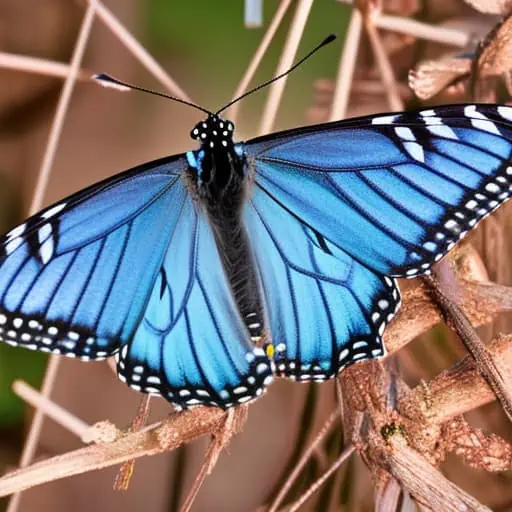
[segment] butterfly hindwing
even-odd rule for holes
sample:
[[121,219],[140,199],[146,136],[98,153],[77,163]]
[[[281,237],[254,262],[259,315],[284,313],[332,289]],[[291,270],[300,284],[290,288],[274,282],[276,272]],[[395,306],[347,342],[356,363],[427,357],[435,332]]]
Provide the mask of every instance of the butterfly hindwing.
[[244,220],[251,238],[255,262],[260,276],[272,338],[276,350],[275,361],[277,374],[301,380],[322,380],[336,375],[341,368],[354,362],[384,355],[385,351],[381,337],[386,324],[391,320],[400,303],[399,291],[392,279],[377,274],[356,261],[344,251],[340,250],[287,211],[259,186],[255,185],[245,208]]
[[375,116],[304,128],[250,141],[244,145],[254,181],[286,209],[338,247],[368,267],[386,275],[413,277],[426,272],[461,238],[482,219],[509,197],[512,172],[509,162],[512,151],[512,108],[487,105],[458,105],[415,112]]
[[133,388],[147,392],[160,394],[179,408],[202,404],[228,407],[245,402],[260,395],[272,379],[273,367],[263,349],[254,346],[238,311],[226,278],[211,226],[200,206],[187,195],[142,320],[131,342],[119,353],[118,370],[121,378]]
[[100,359],[111,355],[133,334],[149,294],[166,247],[172,223],[175,202],[183,201],[179,173],[183,170],[184,160],[180,157],[172,157],[136,168],[84,190],[48,208],[14,229],[0,240],[0,336],[2,341],[27,348],[87,359]]

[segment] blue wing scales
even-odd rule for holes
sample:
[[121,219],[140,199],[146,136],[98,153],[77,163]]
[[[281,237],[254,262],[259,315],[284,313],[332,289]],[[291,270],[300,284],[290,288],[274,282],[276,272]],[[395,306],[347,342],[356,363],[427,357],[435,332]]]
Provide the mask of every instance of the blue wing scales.
[[143,317],[132,340],[118,353],[118,373],[133,389],[163,395],[179,409],[201,404],[228,407],[245,402],[262,394],[265,387],[272,381],[273,365],[263,349],[254,346],[232,296],[208,219],[196,202],[188,195],[172,236],[168,249]]
[[386,324],[391,320],[400,303],[399,291],[392,279],[378,274],[360,264],[344,251],[340,250],[287,211],[270,195],[256,184],[244,212],[244,220],[251,237],[251,244],[262,285],[272,340],[276,348],[275,363],[278,374],[300,380],[322,380],[336,375],[341,368],[356,361],[384,355],[385,351],[381,338]]
[[383,274],[399,277],[412,277],[427,272],[449,249],[484,217],[509,198],[512,170],[508,162],[512,153],[512,108],[487,105],[442,107],[422,111],[356,119],[276,134],[250,141],[243,146],[254,181],[288,211],[367,267]]
[[100,359],[113,354],[134,332],[146,303],[167,246],[168,238],[176,220],[177,205],[184,200],[180,174],[186,166],[184,158],[177,156],[150,163],[104,181],[49,207],[14,229],[0,240],[0,339],[12,345],[86,359]]

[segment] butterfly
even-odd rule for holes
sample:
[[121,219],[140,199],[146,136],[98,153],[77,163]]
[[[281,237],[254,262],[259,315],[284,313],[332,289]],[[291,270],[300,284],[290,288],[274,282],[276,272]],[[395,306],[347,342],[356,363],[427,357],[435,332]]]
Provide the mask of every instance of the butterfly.
[[8,344],[92,361],[115,356],[119,378],[138,391],[160,395],[179,409],[201,404],[229,408],[260,396],[276,375],[302,381],[321,381],[334,376],[349,364],[386,355],[381,337],[400,305],[400,293],[395,278],[423,275],[486,216],[511,196],[512,107],[493,105],[451,105],[416,111],[370,116],[288,130],[242,142],[233,142],[234,124],[213,113],[194,127],[190,136],[200,144],[197,149],[144,164],[82,190],[33,216],[0,238],[0,338]]

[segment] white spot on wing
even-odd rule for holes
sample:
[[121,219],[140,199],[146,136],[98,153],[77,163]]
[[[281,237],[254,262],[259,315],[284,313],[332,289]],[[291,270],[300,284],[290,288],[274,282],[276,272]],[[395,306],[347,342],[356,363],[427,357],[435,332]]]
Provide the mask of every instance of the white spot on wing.
[[416,160],[422,163],[426,162],[425,161],[423,148],[422,147],[419,143],[415,142],[404,142],[404,147],[409,154]]
[[66,205],[66,203],[62,203],[58,205],[57,205],[52,208],[51,208],[42,214],[41,213],[41,217],[47,219],[55,215],[61,211]]
[[39,250],[40,257],[43,264],[47,264],[50,260],[53,254],[54,250],[54,243],[52,238],[48,238],[41,246]]
[[42,243],[50,236],[52,232],[52,228],[50,224],[46,222],[38,231],[38,239],[40,243]]
[[26,228],[26,224],[21,224],[15,228],[10,231],[6,236],[9,240],[10,239],[17,237],[21,235],[25,232]]
[[494,183],[488,183],[485,187],[486,190],[492,193],[499,193],[501,190],[498,185],[497,185]]
[[409,141],[416,141],[416,138],[410,128],[406,127],[398,127],[394,129],[397,136],[404,140]]
[[458,138],[454,131],[449,127],[445,125],[439,125],[435,126],[430,124],[427,128],[428,131],[434,135],[445,138],[456,140],[458,140]]
[[483,114],[476,111],[476,105],[469,105],[464,108],[465,115],[471,119],[471,123],[475,128],[486,131],[493,134],[500,135],[501,134],[495,124],[491,121]]
[[5,249],[7,255],[11,254],[13,252],[23,243],[23,239],[18,237],[13,239],[6,244]]
[[497,110],[499,115],[505,119],[512,122],[512,107],[504,106],[498,106]]
[[376,117],[372,119],[372,125],[382,125],[393,124],[395,120],[398,116],[396,115],[391,115],[387,116],[382,116]]

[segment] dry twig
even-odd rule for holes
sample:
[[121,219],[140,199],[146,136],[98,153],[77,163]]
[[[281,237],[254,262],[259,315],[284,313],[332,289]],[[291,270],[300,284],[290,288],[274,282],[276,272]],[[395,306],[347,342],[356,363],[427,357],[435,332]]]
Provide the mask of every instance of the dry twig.
[[[136,432],[142,429],[146,424],[150,411],[151,394],[144,394],[141,399],[138,412],[131,424],[131,431]],[[132,459],[122,464],[116,476],[114,484],[114,490],[127,490],[134,471],[135,463],[135,459]]]

